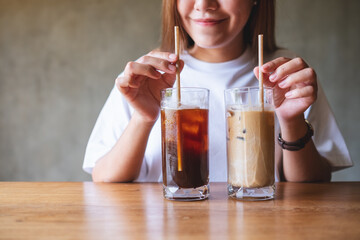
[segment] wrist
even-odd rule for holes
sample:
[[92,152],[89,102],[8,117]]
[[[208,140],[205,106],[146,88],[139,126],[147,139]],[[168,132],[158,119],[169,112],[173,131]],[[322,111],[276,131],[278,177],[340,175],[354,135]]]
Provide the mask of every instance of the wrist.
[[280,128],[281,134],[283,139],[287,141],[295,141],[302,137],[306,134],[308,128],[303,115],[302,115],[292,119],[283,120],[285,119],[279,119]]
[[306,119],[305,121],[307,128],[306,134],[302,137],[295,141],[289,142],[291,141],[285,141],[282,137],[281,133],[279,133],[278,140],[279,145],[284,149],[286,150],[293,151],[298,151],[304,148],[306,144],[310,141],[314,133],[312,126]]
[[132,121],[138,126],[142,127],[149,128],[151,129],[154,125],[157,120],[157,117],[154,121],[154,119],[147,119],[142,116],[137,112],[135,111],[132,116]]

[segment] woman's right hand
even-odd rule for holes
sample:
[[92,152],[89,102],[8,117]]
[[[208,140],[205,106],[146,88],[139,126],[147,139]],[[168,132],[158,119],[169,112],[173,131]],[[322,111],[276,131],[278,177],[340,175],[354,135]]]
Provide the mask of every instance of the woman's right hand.
[[[175,65],[178,59],[176,55],[171,53],[165,52],[153,51],[134,62],[128,62],[124,70],[124,74],[115,80],[118,89],[135,110],[144,122],[153,123],[157,120],[160,109],[160,93],[162,89],[172,87],[176,78],[176,67]],[[184,65],[183,61],[179,60],[179,70],[181,71]]]

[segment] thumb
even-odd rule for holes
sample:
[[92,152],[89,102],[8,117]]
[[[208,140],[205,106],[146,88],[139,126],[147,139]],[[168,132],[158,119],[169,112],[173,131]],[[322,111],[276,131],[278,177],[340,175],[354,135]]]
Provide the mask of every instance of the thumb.
[[[164,78],[166,82],[171,83],[172,83],[171,86],[175,81],[176,77],[176,73],[171,73],[173,74],[168,73],[164,73],[163,75],[163,79]],[[182,71],[184,66],[184,62],[183,60],[179,60],[179,72],[181,72]]]
[[[269,79],[269,74],[267,73],[262,72],[263,74],[263,82],[264,86],[269,87],[273,87],[277,84],[272,82]],[[259,68],[257,65],[253,70],[253,72],[256,78],[259,80]]]

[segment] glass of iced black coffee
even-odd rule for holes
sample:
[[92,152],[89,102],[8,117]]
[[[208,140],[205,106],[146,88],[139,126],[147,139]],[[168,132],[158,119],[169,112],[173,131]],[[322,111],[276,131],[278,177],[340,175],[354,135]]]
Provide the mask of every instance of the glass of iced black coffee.
[[180,88],[181,98],[178,97],[178,90],[175,88],[168,88],[161,91],[161,122],[162,144],[162,163],[163,187],[164,197],[171,200],[193,201],[206,199],[209,195],[209,175],[208,136],[208,120],[209,90],[202,88]]

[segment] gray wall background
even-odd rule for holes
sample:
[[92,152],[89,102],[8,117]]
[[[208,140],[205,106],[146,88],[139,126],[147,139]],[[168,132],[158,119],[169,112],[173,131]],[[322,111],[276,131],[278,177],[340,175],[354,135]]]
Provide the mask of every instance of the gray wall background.
[[[84,173],[81,168],[86,144],[97,117],[114,83],[114,79],[123,69],[127,61],[135,59],[159,45],[161,0],[106,0],[0,0],[0,181],[79,181],[90,180],[90,176]],[[277,41],[280,46],[289,48],[297,53],[316,69],[320,81],[327,95],[356,166],[333,174],[333,181],[360,181],[360,129],[358,125],[360,118],[360,93],[359,75],[356,70],[359,65],[360,10],[360,0],[278,0],[277,13]]]

